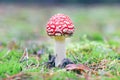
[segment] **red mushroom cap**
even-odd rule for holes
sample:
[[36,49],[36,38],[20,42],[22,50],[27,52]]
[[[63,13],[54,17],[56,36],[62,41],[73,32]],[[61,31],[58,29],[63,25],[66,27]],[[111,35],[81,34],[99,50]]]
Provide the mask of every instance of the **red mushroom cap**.
[[51,36],[69,36],[73,34],[74,30],[74,26],[72,22],[69,17],[63,14],[59,14],[52,16],[48,22],[47,25],[46,30],[48,35]]

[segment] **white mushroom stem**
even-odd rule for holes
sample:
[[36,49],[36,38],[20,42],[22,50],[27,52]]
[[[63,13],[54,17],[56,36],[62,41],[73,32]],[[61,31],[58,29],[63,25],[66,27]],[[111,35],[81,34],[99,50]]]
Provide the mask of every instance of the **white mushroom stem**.
[[55,50],[54,51],[56,56],[55,61],[55,66],[58,67],[63,59],[66,58],[66,49],[65,45],[66,47],[65,41],[65,37],[61,36],[59,37],[55,37]]

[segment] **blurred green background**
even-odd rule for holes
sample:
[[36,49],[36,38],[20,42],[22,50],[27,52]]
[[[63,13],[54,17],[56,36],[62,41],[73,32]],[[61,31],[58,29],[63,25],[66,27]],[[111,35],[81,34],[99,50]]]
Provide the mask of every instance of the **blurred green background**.
[[120,36],[120,13],[120,9],[119,11],[120,6],[116,5],[104,4],[85,5],[79,4],[72,4],[64,5],[66,4],[52,5],[46,5],[28,4],[10,4],[6,3],[8,4],[1,4],[0,7],[0,42],[8,42],[13,40],[16,41],[21,42],[21,41],[25,42],[29,44],[34,43],[40,44],[42,43],[51,42],[51,38],[47,36],[45,28],[46,28],[46,24],[50,17],[58,13],[62,13],[69,16],[73,22],[75,26],[75,30],[74,34],[71,38],[74,42],[76,41],[80,41],[82,37],[87,35],[90,41],[91,40],[106,41],[111,39],[117,41],[119,44]]

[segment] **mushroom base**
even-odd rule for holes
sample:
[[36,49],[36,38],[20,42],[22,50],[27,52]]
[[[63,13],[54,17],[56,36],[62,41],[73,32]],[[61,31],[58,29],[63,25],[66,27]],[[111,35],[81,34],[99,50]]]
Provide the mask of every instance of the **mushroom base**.
[[57,67],[61,64],[62,60],[66,58],[66,50],[65,46],[66,46],[65,42],[65,38],[63,37],[55,37],[55,51],[54,51],[56,56],[55,61],[55,66]]

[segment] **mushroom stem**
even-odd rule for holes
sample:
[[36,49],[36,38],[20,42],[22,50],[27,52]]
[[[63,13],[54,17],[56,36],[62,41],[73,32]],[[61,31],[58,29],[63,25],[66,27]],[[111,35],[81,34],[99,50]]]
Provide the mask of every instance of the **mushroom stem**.
[[66,46],[65,42],[65,38],[60,36],[61,37],[55,37],[55,51],[54,51],[56,56],[55,61],[55,65],[57,68],[60,64],[62,60],[66,58],[66,50],[65,46]]

